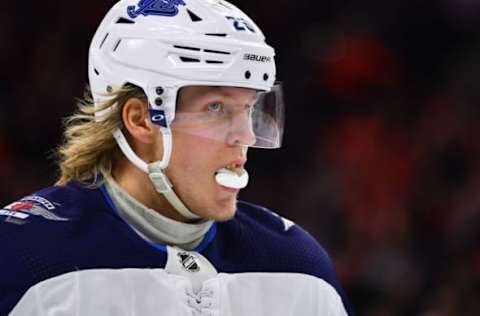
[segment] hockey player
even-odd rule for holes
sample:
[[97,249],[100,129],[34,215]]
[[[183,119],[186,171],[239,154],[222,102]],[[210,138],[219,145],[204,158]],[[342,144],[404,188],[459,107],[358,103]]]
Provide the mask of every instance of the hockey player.
[[238,191],[247,185],[249,177],[245,167],[248,147],[275,148],[280,147],[283,130],[283,107],[281,89],[275,82],[274,50],[266,44],[262,32],[250,18],[230,3],[219,0],[121,0],[107,14],[94,36],[89,53],[89,75],[92,100],[87,99],[67,122],[64,143],[59,149],[61,176],[56,185],[23,198],[0,210],[0,315],[189,315],[347,315],[351,312],[328,256],[315,240],[298,226],[263,207],[237,201]]

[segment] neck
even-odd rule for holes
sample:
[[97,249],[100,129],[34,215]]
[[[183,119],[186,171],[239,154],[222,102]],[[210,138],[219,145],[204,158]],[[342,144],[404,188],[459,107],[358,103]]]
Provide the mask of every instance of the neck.
[[147,174],[140,170],[124,159],[118,159],[115,163],[112,172],[112,176],[122,189],[126,191],[131,196],[146,207],[151,209],[164,216],[177,221],[187,223],[191,221],[180,215],[166,199],[164,196],[156,191]]
[[130,195],[122,188],[118,184],[112,177],[105,177],[105,186],[120,216],[144,239],[158,243],[173,245],[187,250],[191,250],[198,246],[202,241],[214,222],[212,221],[203,221],[196,223],[184,223],[176,221],[161,215],[153,210],[146,207]]

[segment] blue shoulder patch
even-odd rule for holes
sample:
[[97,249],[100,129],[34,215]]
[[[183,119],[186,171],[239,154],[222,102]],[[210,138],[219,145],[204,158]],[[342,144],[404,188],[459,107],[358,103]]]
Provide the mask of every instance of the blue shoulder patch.
[[148,16],[150,15],[165,16],[176,16],[178,13],[178,5],[185,5],[185,2],[182,0],[140,0],[136,6],[128,6],[127,11],[128,15],[132,18],[136,18],[140,15]]

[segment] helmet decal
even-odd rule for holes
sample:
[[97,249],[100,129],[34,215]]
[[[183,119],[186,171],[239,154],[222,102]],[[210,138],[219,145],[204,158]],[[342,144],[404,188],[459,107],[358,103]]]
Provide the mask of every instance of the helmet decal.
[[246,20],[242,18],[237,18],[230,16],[226,16],[226,19],[232,22],[234,27],[236,31],[245,31],[248,29],[250,32],[255,33],[256,33],[255,28]]
[[147,15],[170,16],[176,16],[178,13],[178,5],[185,5],[185,2],[182,0],[140,0],[137,6],[128,6],[127,11],[128,15],[132,18],[136,18],[140,15],[149,16]]
[[167,127],[165,112],[161,110],[157,110],[151,109],[149,110],[151,121],[155,124],[163,127]]

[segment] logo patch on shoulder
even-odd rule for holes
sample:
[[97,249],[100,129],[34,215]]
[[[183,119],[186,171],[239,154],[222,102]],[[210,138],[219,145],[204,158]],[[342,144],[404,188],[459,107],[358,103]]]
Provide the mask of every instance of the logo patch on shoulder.
[[141,15],[147,16],[151,15],[164,16],[176,16],[178,13],[178,5],[185,5],[185,2],[182,0],[142,0],[135,6],[127,6],[127,13],[131,18],[135,18]]
[[50,202],[50,201],[40,196],[35,195],[31,195],[21,199],[21,200],[10,204],[0,210],[0,216],[6,216],[5,222],[8,222],[18,224],[25,224],[30,216],[40,216],[47,220],[56,221],[68,221],[68,218],[61,217],[57,215],[53,212],[58,204]]
[[287,231],[292,227],[296,225],[294,222],[288,219],[283,217],[276,213],[266,208],[262,208],[265,209],[263,210],[270,213],[282,221],[284,227],[284,231]]

